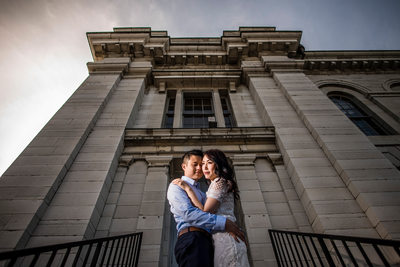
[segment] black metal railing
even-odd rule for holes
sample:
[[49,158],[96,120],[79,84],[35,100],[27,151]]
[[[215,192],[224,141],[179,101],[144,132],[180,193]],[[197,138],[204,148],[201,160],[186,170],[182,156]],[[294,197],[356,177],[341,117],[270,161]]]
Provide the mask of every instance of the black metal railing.
[[269,230],[269,232],[275,256],[279,266],[395,266],[400,266],[400,241],[380,239],[323,234],[308,233],[274,230]]
[[81,241],[31,248],[0,253],[0,266],[64,266],[89,266],[93,267],[98,266],[137,266],[142,238],[142,232],[136,233]]

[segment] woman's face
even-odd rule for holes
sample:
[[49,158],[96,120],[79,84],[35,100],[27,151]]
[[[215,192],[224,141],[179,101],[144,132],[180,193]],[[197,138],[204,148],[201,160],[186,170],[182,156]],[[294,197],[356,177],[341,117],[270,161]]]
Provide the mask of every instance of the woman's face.
[[203,158],[202,163],[202,170],[206,179],[212,180],[216,178],[217,178],[217,176],[215,172],[216,166],[215,161],[214,163],[211,159],[210,160],[206,154]]

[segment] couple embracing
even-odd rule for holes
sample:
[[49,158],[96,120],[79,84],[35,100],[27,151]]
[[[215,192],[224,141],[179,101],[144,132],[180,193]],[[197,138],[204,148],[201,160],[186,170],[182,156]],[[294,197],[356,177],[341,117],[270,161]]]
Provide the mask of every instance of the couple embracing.
[[[179,179],[175,179],[169,186],[167,195],[177,226],[178,237],[175,249],[175,257],[179,266],[249,266],[244,235],[235,223],[236,219],[234,215],[234,199],[239,197],[237,185],[233,178],[233,170],[223,152],[216,149],[205,151],[195,150],[186,152],[182,158],[182,168],[185,174]],[[203,175],[211,183],[206,194],[200,190],[198,182]]]

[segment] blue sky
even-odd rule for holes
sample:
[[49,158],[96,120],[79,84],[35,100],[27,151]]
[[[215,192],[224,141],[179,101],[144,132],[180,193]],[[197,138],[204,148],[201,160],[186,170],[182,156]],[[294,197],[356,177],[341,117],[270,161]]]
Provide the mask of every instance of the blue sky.
[[223,30],[237,30],[239,26],[274,26],[279,30],[298,30],[303,31],[302,43],[307,50],[400,50],[400,0],[290,0],[268,1],[249,0],[245,1],[207,0],[202,1],[186,0],[81,0],[37,0],[33,1],[13,0],[0,0],[0,130],[0,176],[88,75],[85,63],[92,61],[85,32],[112,31],[113,27],[139,26],[150,26],[154,30],[167,30],[171,37],[196,36],[206,36],[219,37]]

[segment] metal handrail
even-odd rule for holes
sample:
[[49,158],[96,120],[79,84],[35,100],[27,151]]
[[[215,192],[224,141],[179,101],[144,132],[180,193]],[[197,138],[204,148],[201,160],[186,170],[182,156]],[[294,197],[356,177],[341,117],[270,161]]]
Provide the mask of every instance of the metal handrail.
[[275,257],[279,266],[387,266],[400,265],[400,241],[339,235],[309,233],[275,230],[270,229],[269,233]]
[[92,267],[99,266],[137,266],[143,233],[134,233],[116,236],[58,244],[24,249],[5,252],[0,252],[0,266],[44,266],[48,267],[53,266],[88,266]]

